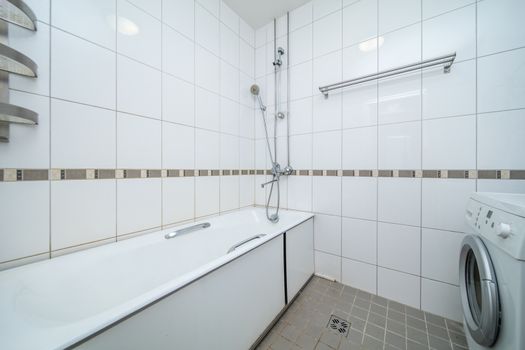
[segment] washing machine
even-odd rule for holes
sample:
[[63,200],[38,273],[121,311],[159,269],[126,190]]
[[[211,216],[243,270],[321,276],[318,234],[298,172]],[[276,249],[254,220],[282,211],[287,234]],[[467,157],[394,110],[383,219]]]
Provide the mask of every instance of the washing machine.
[[525,349],[525,195],[519,194],[485,193],[474,193],[469,199],[466,209],[466,219],[471,232],[463,240],[460,254],[459,269],[460,295],[464,318],[464,326],[468,344],[471,350],[490,349],[521,350]]

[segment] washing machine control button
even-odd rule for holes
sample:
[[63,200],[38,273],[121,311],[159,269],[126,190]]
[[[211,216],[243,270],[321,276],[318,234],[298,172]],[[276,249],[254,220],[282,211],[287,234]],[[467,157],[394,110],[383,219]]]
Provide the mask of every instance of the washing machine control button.
[[504,223],[500,223],[497,228],[497,235],[500,237],[505,239],[506,238],[511,234],[512,229],[510,224]]

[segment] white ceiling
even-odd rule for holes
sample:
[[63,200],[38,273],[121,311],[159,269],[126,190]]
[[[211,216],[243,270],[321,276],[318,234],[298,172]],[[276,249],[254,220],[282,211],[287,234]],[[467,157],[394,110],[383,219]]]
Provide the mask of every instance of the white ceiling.
[[271,21],[274,18],[280,17],[288,11],[296,8],[310,1],[311,0],[224,0],[224,2],[240,15],[244,20],[254,28],[257,29]]

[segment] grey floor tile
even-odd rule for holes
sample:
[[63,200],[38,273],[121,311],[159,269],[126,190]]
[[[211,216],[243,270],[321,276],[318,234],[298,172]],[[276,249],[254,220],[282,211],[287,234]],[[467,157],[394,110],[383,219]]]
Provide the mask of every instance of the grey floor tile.
[[362,344],[363,338],[363,332],[358,331],[356,330],[350,329],[347,337],[348,342],[356,344]]
[[406,323],[406,317],[404,313],[399,312],[392,309],[388,309],[387,314],[387,318],[394,320],[399,322]]
[[355,306],[359,307],[368,311],[370,308],[370,304],[371,304],[369,300],[367,300],[357,297],[359,298],[356,298],[353,304]]
[[428,313],[425,313],[425,315],[427,323],[431,323],[438,326],[445,328],[446,328],[445,321],[445,320],[443,317]]
[[365,335],[368,335],[379,340],[383,340],[384,338],[385,332],[385,328],[380,327],[375,325],[371,323],[367,323],[365,329]]
[[362,299],[369,300],[370,300],[372,296],[373,295],[369,293],[362,290],[358,290],[357,293],[357,297]]
[[334,350],[334,348],[332,348],[327,345],[323,343],[319,342],[316,346],[315,349],[318,350]]
[[467,342],[466,338],[464,334],[460,334],[453,332],[449,330],[449,336],[453,344],[455,344],[463,347],[467,347]]
[[301,333],[301,330],[293,325],[291,324],[289,325],[287,325],[281,332],[281,336],[282,336],[292,342],[296,342],[297,339]]
[[385,343],[393,346],[399,349],[405,349],[406,347],[406,338],[397,334],[387,331],[385,337]]
[[407,350],[428,350],[429,348],[429,347],[413,341],[409,339],[407,339]]
[[387,327],[386,326],[386,318],[382,316],[372,313],[370,313],[368,317],[368,322],[383,328]]
[[388,319],[386,328],[388,332],[389,331],[395,333],[404,337],[406,336],[406,325],[407,324]]
[[354,306],[350,312],[350,315],[353,316],[366,320],[368,316],[368,311],[354,305]]
[[426,325],[424,321],[419,319],[414,318],[410,316],[407,316],[406,320],[407,326],[418,329],[419,330],[426,331]]
[[341,335],[338,334],[333,331],[327,329],[327,330],[323,332],[319,341],[331,347],[332,348],[337,349],[341,341]]
[[351,325],[350,324],[350,329],[354,329],[359,331],[363,333],[366,321],[364,320],[351,315],[350,316],[348,319]]
[[464,334],[464,331],[463,324],[460,323],[455,321],[450,320],[446,320],[446,322],[448,329],[456,333],[463,334]]
[[440,350],[451,350],[452,346],[450,340],[447,340],[430,335],[429,338],[430,347],[431,349]]
[[385,298],[380,296],[374,295],[373,294],[371,299],[372,303],[382,306],[386,308],[388,304],[388,299]]
[[386,307],[376,304],[372,303],[371,305],[370,312],[386,317],[387,313],[387,311]]
[[366,333],[363,342],[363,346],[365,349],[374,350],[382,350],[384,347],[384,343],[381,341],[366,335]]
[[439,327],[429,323],[427,324],[427,328],[429,335],[431,335],[445,339],[447,339],[449,338],[448,331],[444,328]]
[[389,301],[388,304],[388,308],[402,313],[405,313],[405,305],[402,304],[394,301]]
[[272,350],[290,350],[290,349],[294,344],[283,337],[282,336],[278,336],[274,342],[272,342],[271,347]]
[[409,306],[406,306],[406,314],[410,316],[418,319],[425,320],[425,315],[423,311]]
[[410,327],[407,327],[407,338],[421,344],[428,346],[428,338],[427,333]]
[[306,333],[302,333],[298,338],[296,342],[294,342],[302,348],[300,349],[309,350],[313,350],[318,342],[318,339],[315,338]]

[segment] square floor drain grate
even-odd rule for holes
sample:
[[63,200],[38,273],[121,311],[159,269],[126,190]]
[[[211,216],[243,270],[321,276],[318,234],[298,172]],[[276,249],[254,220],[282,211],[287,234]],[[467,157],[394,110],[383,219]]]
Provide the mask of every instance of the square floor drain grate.
[[331,316],[328,323],[327,328],[331,329],[344,336],[347,336],[350,327],[350,323],[349,322],[338,317],[334,315],[331,315]]

